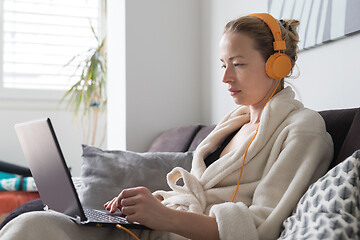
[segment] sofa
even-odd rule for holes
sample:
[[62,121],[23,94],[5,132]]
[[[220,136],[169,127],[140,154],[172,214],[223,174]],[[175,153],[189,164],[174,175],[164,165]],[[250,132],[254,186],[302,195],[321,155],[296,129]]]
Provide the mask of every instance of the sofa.
[[0,223],[8,213],[9,213],[17,207],[27,202],[40,197],[38,193],[27,188],[28,184],[29,177],[31,177],[31,173],[29,169],[24,167],[9,163],[4,161],[0,161]]
[[[337,166],[342,163],[356,152],[360,147],[360,108],[352,108],[348,109],[344,109],[321,111],[319,113],[324,119],[327,130],[330,134],[334,143],[334,156],[329,168],[329,172]],[[187,125],[166,130],[156,137],[148,149],[148,153],[171,152],[190,152],[194,151],[200,142],[211,132],[215,125],[206,126],[202,125]],[[37,199],[24,204],[13,211],[9,215],[0,226],[0,229],[9,221],[22,213],[32,211],[39,211],[43,209],[43,205],[40,199]],[[305,214],[298,206],[294,211],[293,219],[287,220],[293,231],[290,233],[283,232],[282,236],[286,239],[297,239],[294,234],[300,234],[299,229],[304,229],[296,225],[296,220],[300,221]],[[343,216],[340,216],[342,220],[335,220],[342,225],[346,225],[346,221],[352,221],[352,226],[359,228],[360,223],[359,212],[358,210],[360,207],[356,205],[352,211],[356,208],[355,225],[353,220],[346,218],[343,222]],[[359,231],[352,229],[345,233],[345,237],[357,236],[354,238],[359,238]],[[359,186],[355,186],[356,190],[355,199],[357,205],[359,205]],[[314,197],[317,187],[311,191],[313,192],[310,196]],[[324,222],[317,222],[318,229]],[[295,215],[299,210],[302,216]],[[338,233],[343,234],[343,231],[339,230]],[[307,200],[301,199],[305,204]],[[326,239],[326,235],[323,235],[324,238],[317,239]],[[312,208],[307,205],[307,210]],[[325,179],[319,179],[322,181],[328,181]],[[316,219],[312,214],[312,220]],[[331,176],[336,175],[331,172]],[[355,180],[359,182],[359,177]],[[305,229],[309,229],[306,224]],[[357,152],[356,158],[360,153]],[[331,216],[327,213],[326,217]],[[338,238],[342,240],[347,238]],[[284,228],[287,228],[285,223]],[[313,235],[306,235],[309,237]]]

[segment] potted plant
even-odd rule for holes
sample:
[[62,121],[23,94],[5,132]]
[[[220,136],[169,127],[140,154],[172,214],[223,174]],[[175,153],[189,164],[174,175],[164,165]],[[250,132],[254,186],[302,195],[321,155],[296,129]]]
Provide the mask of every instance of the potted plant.
[[[81,125],[88,130],[84,130],[83,143],[88,144],[95,145],[95,141],[97,133],[99,115],[105,113],[107,100],[106,91],[106,37],[100,40],[97,36],[92,25],[91,29],[97,41],[97,46],[89,49],[84,53],[79,54],[73,57],[66,65],[66,66],[74,62],[77,62],[76,70],[72,78],[80,68],[81,74],[79,78],[64,95],[60,101],[60,103],[67,101],[67,108],[73,110],[75,119],[78,120],[79,113],[82,112],[82,121]],[[104,140],[106,131],[103,131],[103,136],[99,144],[100,147]]]

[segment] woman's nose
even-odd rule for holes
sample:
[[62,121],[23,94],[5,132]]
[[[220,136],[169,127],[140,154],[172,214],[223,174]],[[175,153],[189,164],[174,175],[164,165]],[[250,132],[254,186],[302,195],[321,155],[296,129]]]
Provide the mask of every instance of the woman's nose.
[[231,81],[232,81],[233,77],[233,75],[231,69],[228,67],[226,67],[224,73],[222,81],[223,83],[227,83]]

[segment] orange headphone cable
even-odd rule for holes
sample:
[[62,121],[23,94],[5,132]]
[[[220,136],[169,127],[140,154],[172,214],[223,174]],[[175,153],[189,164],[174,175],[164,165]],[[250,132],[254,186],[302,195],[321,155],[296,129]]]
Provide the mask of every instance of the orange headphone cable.
[[140,240],[135,234],[128,229],[119,224],[116,224],[116,228],[117,228],[121,229],[125,231],[135,238],[136,240]]
[[[245,160],[248,150],[251,144],[255,138],[258,132],[258,130],[260,125],[259,123],[256,129],[255,133],[250,141],[247,146],[244,153],[242,163],[241,169],[239,177],[237,184],[237,186],[233,196],[231,202],[234,202],[234,200],[238,191],[240,183],[241,178],[243,171]],[[278,88],[280,84],[281,79],[279,79],[276,87],[267,101],[264,106],[263,109],[264,111],[264,109],[269,101],[270,101],[273,96]]]

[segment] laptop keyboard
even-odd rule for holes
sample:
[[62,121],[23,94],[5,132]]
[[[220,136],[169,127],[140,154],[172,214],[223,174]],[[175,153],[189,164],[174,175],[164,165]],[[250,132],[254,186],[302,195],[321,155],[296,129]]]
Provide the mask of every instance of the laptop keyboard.
[[96,222],[118,223],[128,224],[123,214],[117,213],[112,214],[107,211],[103,211],[92,209],[84,209],[85,216],[86,216],[88,220]]

